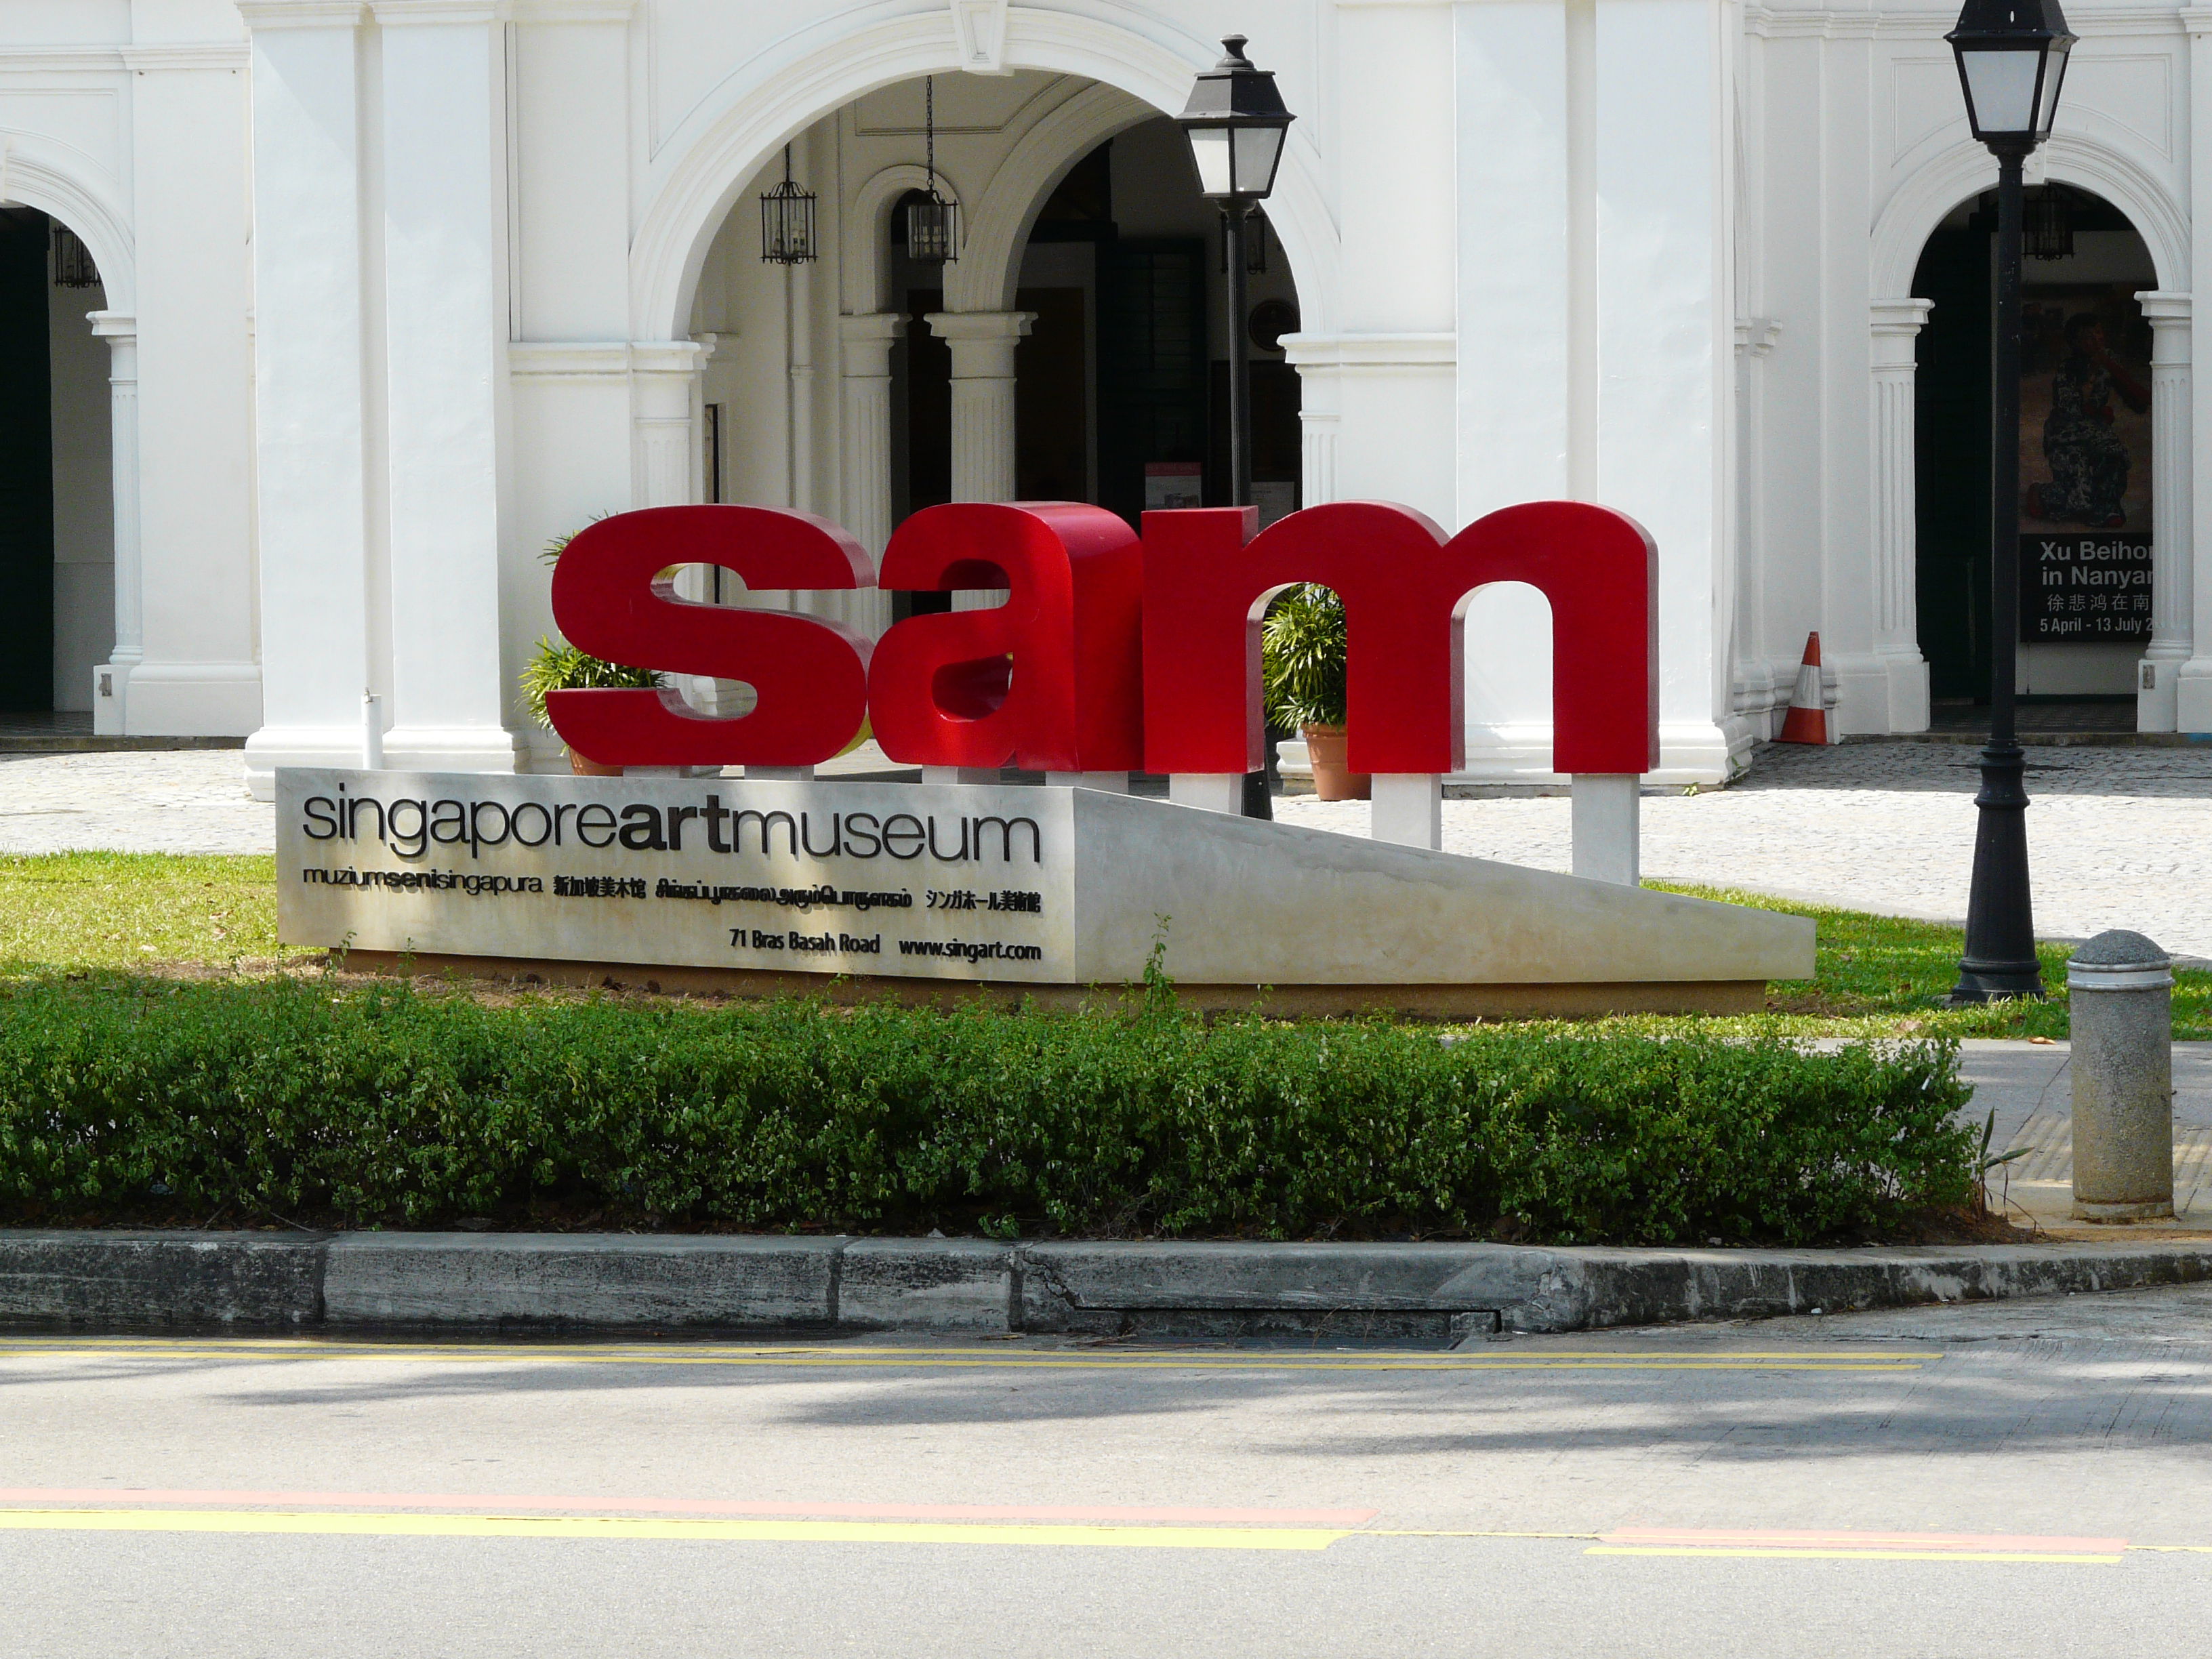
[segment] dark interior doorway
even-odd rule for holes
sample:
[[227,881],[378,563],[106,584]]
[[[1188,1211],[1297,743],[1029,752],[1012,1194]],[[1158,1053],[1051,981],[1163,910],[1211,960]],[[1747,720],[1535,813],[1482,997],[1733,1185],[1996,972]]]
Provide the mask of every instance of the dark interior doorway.
[[1939,228],[1929,240],[1916,272],[1911,294],[1933,304],[1917,339],[1915,387],[1917,592],[1919,646],[1929,665],[1931,698],[1940,701],[1986,702],[1990,672],[1991,278],[1990,234],[1972,222]]
[[[2132,295],[2157,283],[2148,251],[2123,212],[2083,191],[2055,183],[2029,191],[2023,301],[2021,467],[2023,570],[2037,544],[2118,533],[2148,544],[2150,470],[2148,453],[2148,329]],[[1932,701],[1960,708],[1986,703],[1992,658],[1990,574],[1995,193],[1963,204],[1929,236],[1915,273],[1911,294],[1933,304],[1917,342],[1915,431],[1917,640],[1929,667]],[[2022,698],[2132,702],[2130,663],[2106,661],[2112,645],[2041,644],[2022,633]],[[2071,374],[2075,427],[2100,426],[2100,445],[2132,434],[2126,512],[2081,508],[2053,468],[2083,445],[2057,423],[2060,381]],[[2104,330],[2099,357],[2124,396],[2082,392],[2083,373],[2069,367],[2071,325],[2093,322]]]
[[46,215],[27,208],[0,209],[0,712],[48,711],[53,708],[54,545],[47,255],[51,230]]

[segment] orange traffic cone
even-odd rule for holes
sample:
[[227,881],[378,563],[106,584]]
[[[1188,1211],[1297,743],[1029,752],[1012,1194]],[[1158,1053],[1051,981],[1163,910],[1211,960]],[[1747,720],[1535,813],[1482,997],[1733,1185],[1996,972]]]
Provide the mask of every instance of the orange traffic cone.
[[1832,742],[1823,694],[1820,638],[1817,631],[1810,634],[1798,674],[1796,688],[1778,742],[1825,745]]

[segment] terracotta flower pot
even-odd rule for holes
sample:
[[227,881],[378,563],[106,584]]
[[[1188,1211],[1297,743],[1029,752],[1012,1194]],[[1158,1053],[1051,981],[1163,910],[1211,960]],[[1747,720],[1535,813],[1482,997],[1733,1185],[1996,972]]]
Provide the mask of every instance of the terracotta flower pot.
[[571,748],[568,751],[573,775],[586,776],[623,776],[623,769],[619,766],[603,765],[590,760]]
[[1307,746],[1316,797],[1324,800],[1369,799],[1370,795],[1371,775],[1352,773],[1346,763],[1346,736],[1342,727],[1310,725],[1301,728],[1301,735]]

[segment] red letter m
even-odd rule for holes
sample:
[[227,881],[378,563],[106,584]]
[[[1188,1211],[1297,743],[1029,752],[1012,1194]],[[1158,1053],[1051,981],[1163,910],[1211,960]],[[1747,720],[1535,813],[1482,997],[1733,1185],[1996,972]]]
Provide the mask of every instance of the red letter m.
[[1629,518],[1590,504],[1542,501],[1489,514],[1449,540],[1430,520],[1404,507],[1362,501],[1328,504],[1292,514],[1247,542],[1249,509],[1218,508],[1148,513],[1144,516],[1146,766],[1158,773],[1244,773],[1261,766],[1261,628],[1268,601],[1294,583],[1322,583],[1337,592],[1346,611],[1348,763],[1357,772],[1441,774],[1463,766],[1462,621],[1470,596],[1489,582],[1523,581],[1543,592],[1552,606],[1554,654],[1553,769],[1562,773],[1641,774],[1657,764],[1656,553],[1648,536]]

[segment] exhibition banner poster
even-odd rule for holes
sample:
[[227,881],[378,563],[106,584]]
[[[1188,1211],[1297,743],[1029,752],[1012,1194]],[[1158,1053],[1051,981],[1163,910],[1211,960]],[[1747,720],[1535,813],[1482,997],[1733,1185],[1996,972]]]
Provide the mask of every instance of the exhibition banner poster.
[[2148,641],[2152,629],[2151,446],[2149,334],[2130,283],[2035,287],[2023,304],[2021,451],[2021,637],[2023,642],[2129,642]]

